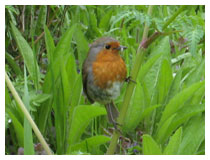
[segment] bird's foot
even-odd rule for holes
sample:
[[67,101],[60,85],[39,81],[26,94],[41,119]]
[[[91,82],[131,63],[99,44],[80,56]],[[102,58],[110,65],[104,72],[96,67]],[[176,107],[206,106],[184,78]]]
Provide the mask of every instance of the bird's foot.
[[116,131],[120,133],[122,136],[122,131],[120,130],[118,126],[122,127],[122,124],[120,124],[114,121],[113,124],[114,127]]
[[136,81],[132,80],[131,76],[127,77],[125,80],[125,82],[129,82],[127,83],[132,82],[136,84]]

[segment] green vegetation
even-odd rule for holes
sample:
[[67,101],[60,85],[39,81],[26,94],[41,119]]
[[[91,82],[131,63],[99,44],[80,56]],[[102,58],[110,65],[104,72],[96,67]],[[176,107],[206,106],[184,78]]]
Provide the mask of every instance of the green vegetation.
[[[6,51],[5,55],[6,61],[5,69],[6,73],[5,102],[5,127],[6,141],[5,154],[94,154],[113,154],[174,155],[205,154],[205,18],[205,6],[6,6],[5,45]],[[115,102],[121,112],[118,122],[122,123],[121,129],[123,133],[121,136],[113,130],[113,126],[107,122],[106,111],[104,107],[97,103],[90,105],[83,95],[81,72],[81,66],[88,52],[88,45],[98,38],[105,36],[110,36],[119,40],[122,45],[129,47],[122,56],[126,62],[128,73],[137,83],[125,83],[121,95]]]

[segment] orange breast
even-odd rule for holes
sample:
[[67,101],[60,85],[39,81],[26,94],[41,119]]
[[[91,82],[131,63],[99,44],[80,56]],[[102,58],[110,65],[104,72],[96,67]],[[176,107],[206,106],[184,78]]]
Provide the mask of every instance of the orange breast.
[[109,51],[103,50],[102,52],[97,55],[96,60],[93,64],[93,67],[94,83],[101,88],[109,88],[112,86],[112,82],[116,81],[121,82],[122,82],[125,80],[127,72],[125,63],[124,62],[120,55],[117,53],[113,53]]

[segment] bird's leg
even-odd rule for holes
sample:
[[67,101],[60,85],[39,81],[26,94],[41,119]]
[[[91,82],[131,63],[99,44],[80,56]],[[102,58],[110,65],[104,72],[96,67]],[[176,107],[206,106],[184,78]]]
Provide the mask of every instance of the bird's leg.
[[136,81],[132,80],[131,76],[128,76],[125,80],[125,82],[129,82],[127,83],[132,82],[136,84]]
[[117,131],[121,134],[122,134],[121,130],[116,126],[123,126],[121,124],[117,123],[114,119],[113,114],[111,108],[112,107],[109,103],[107,108],[109,110],[107,111],[111,114],[109,114],[110,118],[110,121],[113,125],[116,130]]

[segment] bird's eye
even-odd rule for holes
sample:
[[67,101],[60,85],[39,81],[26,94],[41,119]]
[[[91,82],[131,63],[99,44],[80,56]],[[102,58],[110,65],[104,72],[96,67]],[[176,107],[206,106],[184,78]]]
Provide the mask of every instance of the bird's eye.
[[106,45],[105,47],[106,49],[110,49],[111,47],[111,45]]

